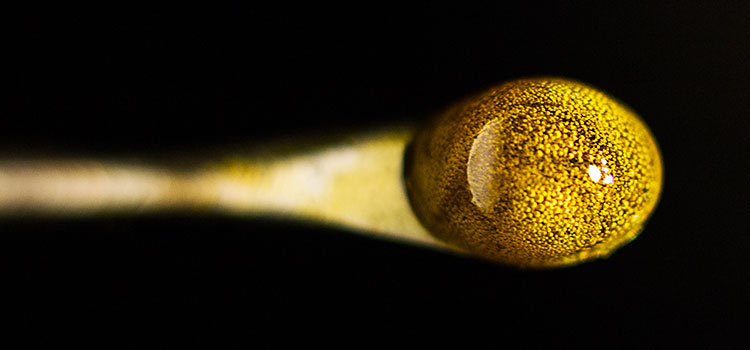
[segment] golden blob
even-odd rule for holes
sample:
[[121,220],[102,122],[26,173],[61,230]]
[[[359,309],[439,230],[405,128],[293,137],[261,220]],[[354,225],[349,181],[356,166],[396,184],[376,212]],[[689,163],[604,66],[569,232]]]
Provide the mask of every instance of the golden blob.
[[538,78],[511,81],[492,88],[451,107],[417,135],[407,154],[405,180],[413,209],[424,226],[436,237],[476,255],[502,263],[521,267],[540,268],[569,265],[608,255],[637,236],[658,201],[662,183],[662,161],[654,137],[636,113],[617,100],[585,84],[561,78]]

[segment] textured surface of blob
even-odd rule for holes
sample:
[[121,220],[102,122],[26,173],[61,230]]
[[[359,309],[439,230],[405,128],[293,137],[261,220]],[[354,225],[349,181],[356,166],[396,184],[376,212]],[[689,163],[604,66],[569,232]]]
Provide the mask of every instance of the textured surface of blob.
[[556,78],[539,78],[512,81],[490,89],[450,108],[417,136],[408,155],[410,167],[406,168],[406,182],[413,208],[424,225],[436,236],[486,258],[520,267],[548,267],[568,265],[604,256],[636,237],[657,202],[661,188],[662,165],[656,142],[646,126],[632,110],[605,94],[579,82]]

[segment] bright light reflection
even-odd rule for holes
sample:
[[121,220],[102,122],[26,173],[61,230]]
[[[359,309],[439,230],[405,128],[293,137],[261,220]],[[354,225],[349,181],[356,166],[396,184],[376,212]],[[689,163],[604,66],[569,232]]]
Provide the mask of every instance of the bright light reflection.
[[602,174],[599,168],[593,164],[588,166],[588,173],[590,177],[594,182],[598,182],[601,178]]

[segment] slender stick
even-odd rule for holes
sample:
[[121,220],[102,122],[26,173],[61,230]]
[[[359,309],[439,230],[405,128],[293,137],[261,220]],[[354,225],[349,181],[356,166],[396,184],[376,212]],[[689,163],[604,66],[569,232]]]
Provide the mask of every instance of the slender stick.
[[339,226],[388,239],[405,241],[427,246],[455,250],[432,237],[421,225],[411,210],[402,180],[404,151],[412,136],[411,129],[397,128],[373,132],[334,143],[292,153],[260,152],[252,156],[233,156],[188,171],[118,162],[107,162],[81,159],[28,161],[20,160],[0,161],[0,216],[31,215],[79,216],[113,213],[128,215],[151,211],[192,209],[248,216],[272,216],[293,218]]

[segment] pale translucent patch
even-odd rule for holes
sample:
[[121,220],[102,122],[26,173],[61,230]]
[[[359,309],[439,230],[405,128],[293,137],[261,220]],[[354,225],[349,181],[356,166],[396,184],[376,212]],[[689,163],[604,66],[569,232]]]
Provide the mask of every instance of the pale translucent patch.
[[500,124],[498,120],[492,120],[484,126],[473,142],[469,157],[469,161],[467,165],[467,176],[470,190],[472,194],[472,202],[481,208],[490,208],[495,199],[493,195],[493,183],[496,179],[492,175],[492,169],[496,169],[500,168],[500,163],[499,154],[502,144],[499,135]]

